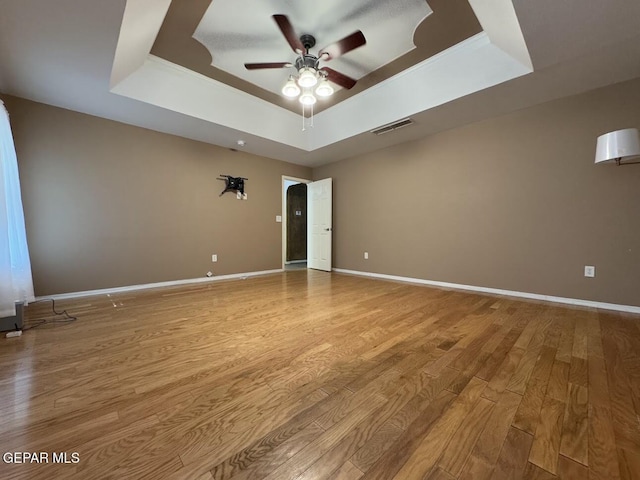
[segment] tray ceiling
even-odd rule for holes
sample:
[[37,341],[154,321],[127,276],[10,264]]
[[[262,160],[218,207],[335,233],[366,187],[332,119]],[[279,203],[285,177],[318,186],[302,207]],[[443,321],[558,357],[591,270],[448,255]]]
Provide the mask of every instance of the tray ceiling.
[[[539,0],[427,0],[434,13],[420,23],[413,37],[416,48],[362,78],[350,92],[352,96],[317,114],[314,127],[302,132],[300,113],[276,106],[281,97],[218,69],[217,80],[197,69],[212,73],[211,55],[192,35],[212,0],[3,0],[0,27],[0,92],[221,146],[236,147],[238,138],[246,141],[245,152],[311,166],[344,159],[548,101],[640,76],[640,3],[636,0]],[[414,125],[380,137],[368,131],[409,116],[414,120]],[[191,25],[178,35],[165,35],[170,20]],[[157,48],[163,41],[173,48],[173,56],[160,58]],[[470,22],[463,30],[480,32],[470,36],[459,34],[466,18]],[[462,38],[447,45],[454,31]],[[377,76],[384,79],[368,85],[366,80]],[[276,99],[268,101],[251,91]],[[275,31],[274,41],[283,41]],[[394,66],[396,73],[385,73]]]
[[361,0],[348,2],[332,0],[313,5],[311,10],[299,2],[235,0],[173,0],[166,15],[152,49],[152,54],[193,71],[202,74],[279,106],[297,112],[301,109],[299,104],[283,97],[279,92],[290,73],[294,73],[293,69],[248,71],[243,67],[246,62],[293,62],[296,58],[272,18],[272,14],[286,14],[299,35],[307,33],[317,38],[317,46],[312,52],[357,30],[361,30],[367,39],[367,45],[325,64],[359,81],[350,91],[335,86],[336,94],[316,105],[317,113],[367,89],[412,66],[482,31],[481,26],[467,0],[412,0],[400,3],[393,0]]

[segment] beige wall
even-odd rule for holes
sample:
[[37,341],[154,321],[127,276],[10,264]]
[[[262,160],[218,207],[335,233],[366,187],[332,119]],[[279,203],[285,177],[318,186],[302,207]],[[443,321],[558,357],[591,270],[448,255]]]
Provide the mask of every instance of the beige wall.
[[[123,124],[3,95],[11,120],[19,163],[23,200],[36,294],[41,295],[203,277],[211,269],[216,275],[281,268],[281,224],[275,222],[275,216],[281,213],[281,174],[310,179],[310,169]],[[216,179],[220,173],[247,177],[248,201],[238,201],[231,192],[219,197],[225,183]],[[218,263],[211,263],[212,253],[218,254]]]
[[[334,177],[334,267],[520,291],[640,306],[640,166],[593,165],[595,136],[612,130],[640,125],[640,79],[438,134],[424,139],[314,169],[313,178]],[[310,179],[309,169],[3,95],[11,116],[18,157],[35,288],[39,295],[202,277],[211,269],[216,275],[281,268],[281,225],[274,221],[281,208],[281,174]],[[238,201],[231,193],[218,198],[224,183],[215,178],[222,172],[247,177],[248,201]],[[596,278],[588,279],[583,276],[583,265],[596,265]],[[218,253],[219,263],[211,263],[211,253]]]
[[[314,178],[334,177],[334,267],[432,280],[640,306],[640,166],[593,165],[596,136],[626,127],[640,127],[640,79],[520,111],[510,115],[466,126],[423,139],[314,169]],[[596,265],[596,278],[589,279],[583,276],[584,265]],[[363,260],[363,251],[369,251],[369,260]]]

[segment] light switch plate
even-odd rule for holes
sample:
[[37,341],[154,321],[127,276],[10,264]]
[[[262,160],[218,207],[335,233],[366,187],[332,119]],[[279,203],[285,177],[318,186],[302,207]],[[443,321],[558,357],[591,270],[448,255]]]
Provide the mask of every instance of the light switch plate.
[[281,223],[282,223],[282,217],[281,215],[277,215],[276,218],[276,222]]

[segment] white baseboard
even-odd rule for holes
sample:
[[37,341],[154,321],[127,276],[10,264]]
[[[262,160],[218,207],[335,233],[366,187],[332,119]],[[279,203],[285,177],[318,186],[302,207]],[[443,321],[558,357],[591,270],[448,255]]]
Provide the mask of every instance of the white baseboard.
[[242,278],[247,278],[257,276],[283,272],[283,269],[269,270],[241,273],[201,278],[179,280],[119,287],[77,292],[50,295],[38,297],[35,300],[48,299],[53,299],[57,300],[70,299],[82,297],[128,292],[149,289],[203,283]]
[[591,301],[587,300],[553,296],[485,287],[467,285],[436,281],[391,275],[334,268],[333,271],[340,273],[397,281],[408,283],[413,283],[439,287],[501,295],[552,302],[572,305],[589,307],[633,313],[640,313],[640,307]]
[[[636,306],[624,305],[561,297],[484,287],[428,280],[416,278],[350,270],[346,269],[334,268],[334,272],[367,277],[446,288],[508,296],[545,301],[579,306],[583,306],[624,312],[640,314],[640,307]],[[279,273],[284,272],[283,268],[270,270],[241,273],[201,278],[180,280],[93,290],[43,296],[38,296],[35,300],[50,299],[61,300],[100,295],[128,292],[157,288],[204,283]]]
[[285,265],[291,264],[306,263],[307,261],[307,259],[302,259],[304,260],[297,260],[289,261],[285,261]]

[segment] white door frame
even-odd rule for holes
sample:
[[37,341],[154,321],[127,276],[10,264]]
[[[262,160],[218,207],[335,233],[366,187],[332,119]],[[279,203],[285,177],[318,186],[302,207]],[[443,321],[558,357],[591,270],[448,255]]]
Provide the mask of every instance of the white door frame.
[[311,180],[305,179],[284,175],[282,175],[281,192],[282,190],[282,209],[281,207],[282,215],[282,269],[284,270],[286,262],[287,240],[287,213],[286,196],[285,181],[293,181],[306,184],[311,183]]

